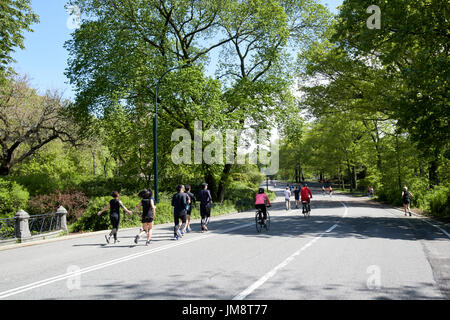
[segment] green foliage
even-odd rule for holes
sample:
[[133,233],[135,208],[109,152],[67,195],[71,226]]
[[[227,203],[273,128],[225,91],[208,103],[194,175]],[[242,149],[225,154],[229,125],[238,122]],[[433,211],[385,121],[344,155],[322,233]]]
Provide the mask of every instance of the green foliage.
[[450,186],[436,186],[431,190],[424,195],[424,201],[426,204],[424,209],[429,212],[436,216],[441,217],[450,218]]
[[27,31],[31,32],[33,30],[29,27],[34,23],[39,23],[39,18],[32,10],[30,0],[0,0],[0,13],[1,11],[0,22],[1,27],[0,30],[0,74],[5,71],[5,66],[14,61],[11,55],[16,47],[24,49],[24,39],[23,32]]
[[0,218],[13,217],[18,211],[27,209],[27,203],[29,198],[29,194],[27,190],[16,182],[12,181],[2,178],[0,178]]

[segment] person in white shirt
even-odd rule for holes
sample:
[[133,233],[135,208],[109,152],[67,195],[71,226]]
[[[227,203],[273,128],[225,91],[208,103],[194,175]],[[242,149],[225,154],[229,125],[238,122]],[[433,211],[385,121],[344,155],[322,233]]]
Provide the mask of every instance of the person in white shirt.
[[286,190],[284,191],[286,207],[286,210],[289,210],[290,208],[290,199],[291,193],[288,186],[287,188],[286,186]]

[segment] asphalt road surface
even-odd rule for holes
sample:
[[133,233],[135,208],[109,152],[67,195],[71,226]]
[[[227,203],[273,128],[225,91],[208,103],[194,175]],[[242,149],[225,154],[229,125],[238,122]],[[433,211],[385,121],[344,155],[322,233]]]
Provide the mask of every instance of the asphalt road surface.
[[270,210],[271,220],[270,230],[257,234],[253,211],[213,218],[207,233],[200,233],[199,221],[194,221],[192,233],[187,234],[179,241],[172,240],[173,228],[171,224],[155,226],[151,245],[146,248],[144,238],[136,246],[133,239],[139,229],[118,231],[120,243],[106,245],[103,234],[0,251],[0,299],[81,299],[85,300],[106,299],[161,299],[178,300],[217,299],[256,300],[363,299],[450,299],[450,241],[448,230],[440,229],[436,223],[418,216],[406,217],[396,209],[383,207],[364,198],[341,195],[325,196],[313,188],[312,211],[310,219],[305,219],[292,200],[292,210],[285,211],[281,188],[275,188],[279,197]]

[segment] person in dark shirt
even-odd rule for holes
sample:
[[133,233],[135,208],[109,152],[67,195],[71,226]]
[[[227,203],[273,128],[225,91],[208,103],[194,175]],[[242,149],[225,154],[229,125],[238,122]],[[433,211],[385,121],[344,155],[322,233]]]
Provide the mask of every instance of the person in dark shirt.
[[295,199],[296,205],[297,210],[299,208],[300,194],[300,190],[298,186],[296,186],[294,192]]
[[113,228],[109,236],[104,235],[108,244],[109,244],[111,236],[114,236],[115,243],[119,242],[117,238],[117,235],[120,223],[120,208],[124,209],[129,215],[132,215],[132,212],[125,207],[119,199],[120,196],[118,192],[114,191],[112,194],[113,199],[109,201],[108,205],[105,208],[98,212],[99,217],[105,210],[110,209],[110,221],[112,225]]
[[155,207],[154,200],[152,196],[152,191],[149,189],[144,189],[138,194],[142,199],[136,208],[136,212],[140,212],[141,206],[143,209],[141,216],[142,226],[141,232],[135,237],[135,243],[137,244],[142,235],[145,233],[147,234],[147,238],[146,245],[148,246],[150,243],[155,215],[156,208]]
[[191,232],[192,231],[190,227],[190,219],[193,206],[195,206],[196,202],[194,195],[190,192],[191,188],[190,184],[185,186],[186,191],[185,191],[188,196],[190,200],[190,204],[188,206],[187,213],[186,230],[184,231],[189,232]]
[[408,213],[410,217],[411,215],[410,205],[411,201],[412,193],[407,190],[409,189],[405,186],[403,189],[402,193],[402,197],[404,208],[404,215],[407,216],[407,212]]
[[207,190],[208,184],[206,183],[202,183],[203,189],[199,192],[197,196],[197,200],[200,201],[201,226],[201,232],[208,231],[207,225],[209,224],[210,220],[211,208],[211,204],[213,203],[211,195],[209,190]]
[[[178,193],[174,195],[172,199],[172,205],[174,208],[174,240],[178,240],[180,238],[184,235],[182,231],[185,228],[186,222],[187,207],[190,202],[188,195],[184,193],[185,189],[183,185],[178,185],[176,189]],[[182,223],[181,228],[179,224],[180,219]]]

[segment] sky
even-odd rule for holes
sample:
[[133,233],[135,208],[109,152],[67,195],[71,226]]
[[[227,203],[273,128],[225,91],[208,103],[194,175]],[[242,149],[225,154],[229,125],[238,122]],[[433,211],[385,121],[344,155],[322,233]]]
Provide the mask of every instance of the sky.
[[[68,55],[67,51],[63,46],[65,42],[71,38],[71,34],[73,30],[73,21],[65,8],[66,0],[32,0],[32,7],[35,13],[39,15],[40,23],[32,26],[33,32],[27,32],[24,34],[25,40],[25,50],[17,49],[13,56],[16,61],[12,66],[19,74],[28,76],[32,87],[38,90],[39,93],[43,94],[48,90],[57,90],[62,93],[65,98],[74,100],[74,92],[64,74],[67,65]],[[342,4],[343,0],[321,0],[332,12],[337,13],[336,7]]]

